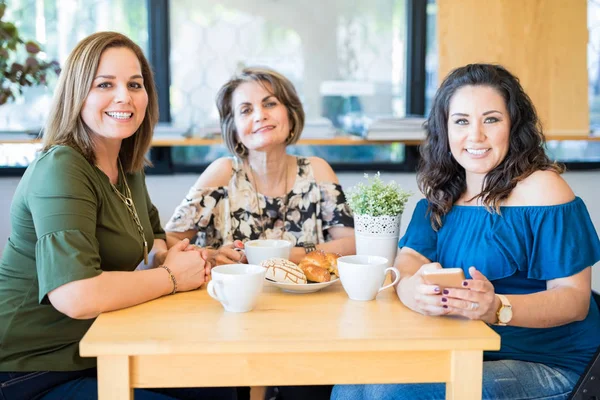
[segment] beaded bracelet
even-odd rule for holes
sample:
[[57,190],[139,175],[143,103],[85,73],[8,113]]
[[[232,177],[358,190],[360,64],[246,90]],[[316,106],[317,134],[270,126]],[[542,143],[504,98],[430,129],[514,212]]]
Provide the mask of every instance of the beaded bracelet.
[[170,269],[165,265],[160,265],[159,268],[163,268],[169,273],[171,281],[172,281],[173,285],[173,289],[171,293],[170,293],[171,295],[176,293],[177,291],[177,283],[174,275]]

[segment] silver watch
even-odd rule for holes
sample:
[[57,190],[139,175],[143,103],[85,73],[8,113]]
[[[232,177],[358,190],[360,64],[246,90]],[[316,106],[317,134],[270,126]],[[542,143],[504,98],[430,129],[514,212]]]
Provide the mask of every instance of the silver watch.
[[314,243],[310,242],[305,242],[303,245],[304,248],[306,253],[308,254],[309,253],[316,250],[316,247]]

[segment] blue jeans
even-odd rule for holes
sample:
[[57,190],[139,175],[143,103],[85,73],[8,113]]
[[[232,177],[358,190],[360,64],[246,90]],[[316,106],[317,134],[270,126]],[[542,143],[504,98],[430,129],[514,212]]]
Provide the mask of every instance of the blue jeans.
[[[532,400],[536,399],[553,400],[566,400],[572,389],[579,379],[579,375],[569,370],[549,367],[543,364],[512,360],[501,360],[483,362],[482,400]],[[445,383],[428,383],[426,384],[388,384],[366,385],[338,385],[334,387],[331,400],[445,400]]]
[[[83,371],[61,372],[48,371],[28,372],[0,372],[0,400],[98,400],[98,383],[96,377],[96,368]],[[237,388],[178,388],[176,389],[135,389],[134,394],[134,400],[237,400]]]

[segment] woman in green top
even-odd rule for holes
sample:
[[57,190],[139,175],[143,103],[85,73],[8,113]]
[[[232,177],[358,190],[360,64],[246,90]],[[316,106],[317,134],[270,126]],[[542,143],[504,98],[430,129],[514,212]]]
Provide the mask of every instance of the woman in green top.
[[[15,193],[11,208],[11,233],[0,263],[0,396],[3,400],[22,399],[92,399],[97,398],[96,359],[79,357],[79,342],[96,317],[103,312],[125,308],[172,293],[197,289],[211,272],[204,252],[190,251],[187,240],[182,241],[168,251],[157,211],[150,200],[146,189],[143,168],[158,115],[157,99],[151,69],[140,48],[125,36],[111,31],[92,34],[80,42],[68,58],[61,74],[44,134],[44,146],[40,155],[27,169]],[[136,391],[136,399],[236,399],[235,389],[141,390]],[[137,268],[142,261],[147,268]]]

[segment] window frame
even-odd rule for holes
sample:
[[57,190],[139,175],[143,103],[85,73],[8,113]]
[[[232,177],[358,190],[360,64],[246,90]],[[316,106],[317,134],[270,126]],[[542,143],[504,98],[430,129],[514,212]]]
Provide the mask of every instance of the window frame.
[[[427,22],[427,2],[420,0],[405,0],[407,14],[407,34],[406,109],[406,115],[417,115],[421,116],[425,114],[425,65]],[[169,0],[147,0],[147,6],[149,22],[149,60],[154,71],[159,100],[160,122],[171,122],[169,97],[170,91],[170,72]],[[352,171],[361,172],[367,169],[376,169],[382,171],[405,172],[415,172],[419,158],[418,146],[405,146],[405,160],[401,163],[392,162],[372,164],[359,163],[343,164],[330,163],[335,171]],[[209,165],[178,165],[173,162],[170,147],[151,148],[150,159],[154,167],[148,170],[149,174],[200,173]]]
[[[427,37],[427,0],[405,0],[407,20],[406,31],[407,42],[406,51],[407,62],[406,75],[406,115],[425,115],[425,107],[426,73],[425,64]],[[160,112],[159,121],[165,123],[171,122],[170,98],[169,98],[171,81],[170,70],[170,21],[169,16],[170,0],[146,0],[148,16],[148,58],[154,72]],[[405,157],[403,162],[368,163],[332,164],[333,169],[340,172],[362,172],[366,170],[374,170],[394,172],[415,172],[419,161],[419,146],[405,146]],[[147,174],[160,175],[182,173],[201,173],[209,164],[185,165],[173,163],[171,147],[152,147],[149,154],[153,167],[147,169]],[[600,169],[600,162],[580,161],[564,162],[569,170],[587,170]],[[21,176],[27,167],[1,167],[0,176]]]

